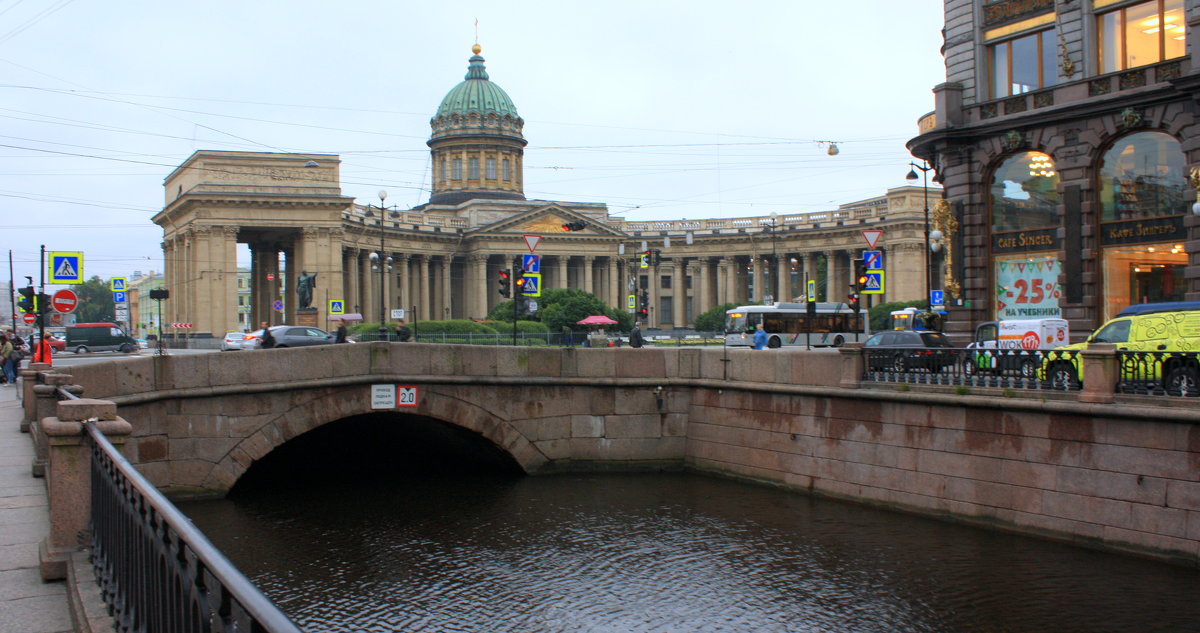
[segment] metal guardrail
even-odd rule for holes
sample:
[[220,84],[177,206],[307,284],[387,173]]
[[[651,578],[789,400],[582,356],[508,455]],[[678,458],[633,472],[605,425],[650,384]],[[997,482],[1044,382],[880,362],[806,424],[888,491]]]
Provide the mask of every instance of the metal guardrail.
[[92,555],[103,597],[121,633],[192,632],[301,633],[300,629],[212,545],[205,536],[122,456],[92,423],[87,423],[86,435],[91,454]]
[[1152,395],[1187,396],[1195,397],[1200,396],[1200,358],[1196,352],[1134,351],[1117,351],[1120,374],[1117,389],[1118,393]]
[[1077,350],[1030,350],[935,348],[864,348],[864,380],[869,382],[1003,388],[1045,391],[1077,391],[1081,389],[1078,366],[1081,361]]
[[[513,345],[513,333],[507,333],[423,333],[415,335],[416,342],[431,343],[485,345]],[[724,338],[723,333],[703,332],[677,335],[661,334],[655,331],[642,333],[651,345],[674,347],[690,347],[698,345],[721,345]],[[566,346],[566,336],[561,333],[535,332],[517,332],[516,342],[518,346],[545,346],[557,347]],[[368,333],[355,334],[356,341],[364,343],[388,340],[394,342],[399,340],[393,332],[384,337],[377,333]],[[628,346],[628,333],[609,333],[604,335],[617,346]],[[588,332],[572,332],[570,346],[582,347],[588,339]]]

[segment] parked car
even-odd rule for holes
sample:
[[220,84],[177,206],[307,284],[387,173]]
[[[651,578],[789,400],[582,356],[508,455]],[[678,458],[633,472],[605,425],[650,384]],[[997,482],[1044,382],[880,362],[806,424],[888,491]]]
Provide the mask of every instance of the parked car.
[[[279,325],[269,328],[275,340],[275,348],[282,348],[329,344],[334,343],[334,334],[315,327],[287,325]],[[248,350],[260,349],[263,330],[257,330],[243,336],[242,349]]]
[[220,350],[224,351],[239,350],[243,349],[245,340],[250,336],[250,334],[239,332],[228,332],[224,337],[221,344]]
[[903,372],[916,369],[921,369],[936,373],[955,365],[957,358],[953,345],[943,333],[934,331],[900,330],[877,332],[864,342],[864,352],[866,356],[869,370]]

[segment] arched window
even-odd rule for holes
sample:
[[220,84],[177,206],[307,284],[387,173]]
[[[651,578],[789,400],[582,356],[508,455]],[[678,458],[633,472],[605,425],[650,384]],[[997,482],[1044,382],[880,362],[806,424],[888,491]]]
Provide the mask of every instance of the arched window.
[[491,179],[496,179],[496,159],[489,156],[486,160],[486,178]]
[[453,167],[453,174],[452,178],[455,180],[462,180],[462,158],[454,158],[452,163]]
[[1057,190],[1059,179],[1051,157],[1042,152],[1030,151],[1015,155],[1005,160],[993,175],[991,194],[992,229],[994,233],[1053,227],[1058,225],[1059,194]]
[[1181,215],[1189,211],[1188,186],[1184,174],[1184,155],[1179,142],[1170,135],[1159,132],[1139,132],[1121,138],[1104,154],[1099,170],[1098,192],[1100,201],[1102,222]]
[[479,178],[479,159],[476,157],[472,157],[468,159],[468,178],[474,180]]
[[502,162],[503,176],[503,180],[507,181],[511,180],[510,163],[509,159],[505,158]]

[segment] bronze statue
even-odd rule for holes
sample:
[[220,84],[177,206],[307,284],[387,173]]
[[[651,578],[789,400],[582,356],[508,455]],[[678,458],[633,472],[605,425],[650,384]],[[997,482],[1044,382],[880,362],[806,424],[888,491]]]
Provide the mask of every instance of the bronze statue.
[[305,309],[311,306],[315,284],[316,273],[309,275],[306,271],[302,271],[297,283],[297,288],[299,308]]

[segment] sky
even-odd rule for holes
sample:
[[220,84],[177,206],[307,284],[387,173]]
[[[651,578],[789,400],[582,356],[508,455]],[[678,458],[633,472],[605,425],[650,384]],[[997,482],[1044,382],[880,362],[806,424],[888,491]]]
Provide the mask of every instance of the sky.
[[272,151],[340,154],[343,194],[378,205],[378,190],[389,191],[388,203],[407,208],[429,200],[429,121],[445,94],[464,78],[472,43],[479,42],[491,80],[507,91],[525,122],[525,195],[531,199],[607,203],[611,215],[631,221],[758,216],[828,210],[902,186],[912,158],[904,144],[917,134],[917,119],[934,109],[932,88],[946,79],[941,53],[942,3],[869,0],[845,3],[806,0],[686,1],[459,0],[455,2],[259,0],[0,0],[0,243],[13,253],[15,278],[37,274],[39,249],[84,252],[84,276],[115,277],[162,270],[162,230],[149,219],[163,207],[163,179],[196,150]]

